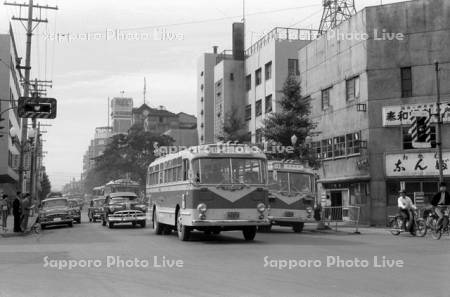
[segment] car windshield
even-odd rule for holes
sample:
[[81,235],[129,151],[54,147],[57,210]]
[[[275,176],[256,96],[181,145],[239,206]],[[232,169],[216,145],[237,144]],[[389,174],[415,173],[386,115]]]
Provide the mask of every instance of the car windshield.
[[68,201],[65,199],[55,199],[57,200],[53,200],[43,201],[43,208],[60,207],[66,207],[68,205]]
[[193,161],[193,167],[195,178],[199,183],[206,184],[265,184],[265,160],[253,158],[201,158]]
[[117,203],[121,203],[133,201],[136,201],[137,197],[133,196],[120,196],[122,197],[117,197],[111,198],[111,199],[110,203],[112,204]]
[[69,207],[77,207],[78,206],[78,202],[76,201],[69,201],[68,204]]
[[312,192],[311,185],[311,175],[309,174],[294,172],[285,172],[277,171],[276,180],[273,177],[273,173],[272,170],[269,174],[269,179],[270,189],[273,190],[283,192],[297,193]]
[[93,202],[93,206],[95,207],[99,207],[103,205],[104,204],[104,200],[94,200]]

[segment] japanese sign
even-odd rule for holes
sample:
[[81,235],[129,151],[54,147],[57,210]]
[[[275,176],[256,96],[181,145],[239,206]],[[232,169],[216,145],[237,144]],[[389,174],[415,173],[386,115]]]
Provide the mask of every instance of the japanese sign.
[[[430,114],[436,114],[437,110],[436,109],[437,107],[435,103],[423,103],[425,104],[420,104],[397,106],[385,106],[382,113],[383,117],[383,127],[406,125],[412,125],[412,119],[414,114],[420,111],[424,111]],[[441,115],[444,123],[450,123],[450,111],[445,112],[448,108],[448,104],[441,104]],[[432,115],[431,122],[436,124],[436,117]]]
[[[390,177],[403,176],[439,176],[439,163],[437,153],[406,153],[404,154],[387,154],[385,160],[386,176]],[[444,175],[450,175],[450,171],[448,166],[450,166],[450,152],[443,152],[443,171]]]

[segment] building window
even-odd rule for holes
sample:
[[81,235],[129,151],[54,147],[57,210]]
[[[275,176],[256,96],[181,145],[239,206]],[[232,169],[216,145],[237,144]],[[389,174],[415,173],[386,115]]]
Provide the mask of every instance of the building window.
[[299,68],[298,59],[288,59],[288,75],[293,75],[297,76],[300,75]]
[[[413,141],[412,136],[409,132],[410,127],[403,127],[403,142],[402,146],[404,150],[408,150],[415,149],[412,144]],[[431,136],[430,138],[431,142],[431,146],[432,148],[436,148],[436,128],[435,126],[431,126],[430,128],[431,132]]]
[[262,141],[262,129],[257,129],[255,132],[255,142],[257,143],[261,143]]
[[271,79],[272,75],[272,63],[271,61],[266,64],[265,65],[265,80],[267,80]]
[[262,72],[261,68],[260,68],[256,70],[255,73],[255,85],[257,86],[261,84],[261,72]]
[[401,94],[403,98],[412,96],[412,72],[411,67],[403,67],[405,68],[401,68]]
[[331,159],[333,156],[333,143],[332,139],[324,139],[326,140],[322,140],[321,146],[322,154],[322,158],[327,159]]
[[349,101],[353,101],[359,99],[360,92],[359,91],[359,76],[346,80],[346,99],[349,103]]
[[247,91],[251,90],[251,74],[250,74],[246,76],[246,89]]
[[261,116],[262,114],[262,100],[260,99],[261,100],[257,100],[255,106],[255,110],[256,116]]
[[359,142],[361,137],[361,136],[360,132],[356,132],[356,133],[347,134],[346,137],[347,155],[352,155],[361,153],[360,152]]
[[245,108],[245,120],[247,121],[251,120],[251,105],[247,105]]
[[311,151],[317,159],[321,159],[323,156],[322,157],[321,147],[321,143],[322,142],[319,141],[311,143]]
[[321,99],[322,106],[322,110],[327,110],[330,106],[330,92],[331,88],[327,88],[327,89],[322,90]]
[[335,143],[333,144],[334,150],[334,157],[340,157],[345,156],[346,152],[346,147],[345,140],[346,140],[345,136],[338,136],[340,137],[335,137],[333,141]]
[[233,81],[234,79],[234,74],[232,73],[230,73],[230,80]]
[[267,96],[266,95],[265,102],[265,113],[269,113],[272,112],[272,94]]
[[204,100],[204,98],[202,96],[200,100],[202,103]]
[[203,77],[204,73],[205,72],[201,71],[200,76]]
[[202,84],[201,83],[200,89],[203,90],[204,89],[204,85]]

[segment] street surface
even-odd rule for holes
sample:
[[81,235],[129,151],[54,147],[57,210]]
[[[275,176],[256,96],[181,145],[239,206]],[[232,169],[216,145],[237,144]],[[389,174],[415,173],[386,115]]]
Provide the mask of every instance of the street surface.
[[[160,236],[154,234],[149,223],[146,229],[121,226],[111,230],[98,223],[89,223],[85,213],[81,225],[76,224],[73,228],[56,228],[43,230],[41,234],[15,237],[0,237],[0,297],[107,296],[193,296],[197,297],[224,296],[313,296],[354,297],[389,296],[421,296],[450,297],[449,266],[443,263],[450,263],[449,237],[443,237],[439,242],[428,238],[413,238],[406,234],[395,237],[383,229],[362,229],[362,235],[355,235],[344,232],[312,232],[307,230],[301,234],[295,234],[286,228],[277,228],[271,233],[258,233],[254,242],[245,242],[240,232],[231,232],[209,237],[196,232],[190,242],[180,242],[175,234]],[[331,259],[351,260],[355,258],[369,262],[369,267],[352,268],[338,267],[332,263],[327,264],[327,255]],[[70,260],[81,265],[89,260],[97,260],[98,267],[56,268]],[[124,267],[117,258],[133,263],[135,258],[149,262],[149,267]],[[302,260],[303,266],[310,259],[310,267],[279,268],[287,263],[278,260]],[[404,261],[403,268],[374,267],[374,265],[396,265]],[[383,257],[401,262],[381,261]],[[374,263],[373,257],[378,256],[378,262]],[[315,268],[313,262],[322,266]]]

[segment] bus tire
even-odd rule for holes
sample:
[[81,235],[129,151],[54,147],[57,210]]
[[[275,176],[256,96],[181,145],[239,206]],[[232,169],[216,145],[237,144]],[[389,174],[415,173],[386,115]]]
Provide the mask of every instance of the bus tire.
[[161,223],[160,224],[157,218],[156,209],[153,210],[152,222],[153,226],[153,231],[154,229],[155,234],[160,235],[163,233],[163,229],[164,229]]
[[293,231],[296,233],[300,233],[302,232],[304,227],[304,223],[300,223],[293,225]]
[[108,228],[112,229],[114,227],[114,223],[112,222],[108,222]]
[[190,236],[190,231],[189,227],[183,225],[182,223],[181,214],[181,213],[178,209],[177,214],[177,219],[176,226],[178,237],[181,241],[188,241]]
[[249,227],[244,227],[243,232],[244,239],[247,241],[253,241],[255,237],[257,229],[255,226],[251,226]]
[[141,228],[145,228],[146,226],[146,221],[144,220],[140,222],[140,224]]

